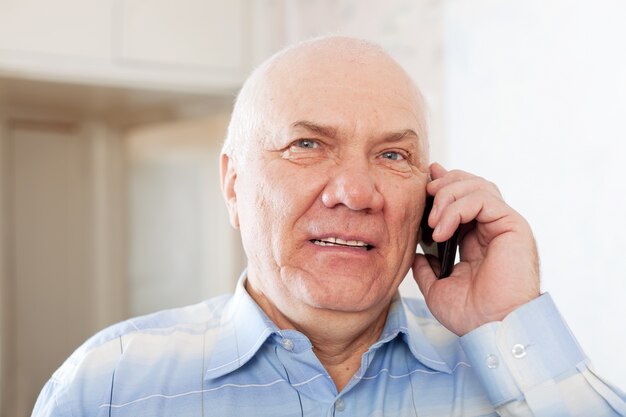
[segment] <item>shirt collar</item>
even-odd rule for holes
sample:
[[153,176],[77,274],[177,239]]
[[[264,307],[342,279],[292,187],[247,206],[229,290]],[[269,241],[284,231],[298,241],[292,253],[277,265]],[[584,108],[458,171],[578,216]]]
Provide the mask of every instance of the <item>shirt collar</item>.
[[[225,375],[243,366],[253,357],[268,338],[275,334],[280,335],[280,330],[255,302],[245,289],[246,271],[244,271],[238,281],[234,295],[225,308],[221,317],[219,333],[213,344],[208,347],[211,351],[208,361],[205,377],[212,379]],[[451,368],[443,359],[424,333],[423,326],[433,324],[434,319],[427,313],[429,323],[423,323],[423,315],[415,314],[397,293],[391,303],[386,322],[378,342],[373,345],[371,349],[376,349],[400,335],[416,359],[429,368],[442,372],[451,373]]]
[[269,337],[275,333],[279,333],[279,329],[260,308],[245,289],[246,271],[244,271],[238,281],[234,295],[225,307],[220,322],[220,329],[214,345],[208,347],[211,351],[208,361],[207,371],[205,373],[205,378],[216,378],[238,369],[250,360]]
[[[442,346],[455,346],[456,343],[447,343],[457,337],[442,326],[432,316],[424,304],[417,304],[409,303],[397,293],[391,303],[383,331],[378,342],[371,347],[376,348],[400,336],[416,359],[424,365],[436,371],[451,373],[451,368],[448,364],[455,360],[447,357],[448,355],[442,350]],[[433,347],[432,339],[440,342],[438,348]],[[442,358],[442,353],[446,356],[447,361]]]

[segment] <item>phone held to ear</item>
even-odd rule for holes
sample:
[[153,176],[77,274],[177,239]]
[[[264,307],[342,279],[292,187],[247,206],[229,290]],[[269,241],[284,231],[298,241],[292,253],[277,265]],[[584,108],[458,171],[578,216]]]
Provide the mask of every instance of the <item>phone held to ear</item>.
[[449,240],[442,242],[434,242],[432,236],[433,230],[428,224],[428,218],[433,206],[434,196],[427,195],[425,207],[421,222],[421,239],[419,243],[425,254],[434,256],[439,259],[440,265],[439,279],[447,277],[451,274],[455,261],[458,243],[459,229],[457,229]]

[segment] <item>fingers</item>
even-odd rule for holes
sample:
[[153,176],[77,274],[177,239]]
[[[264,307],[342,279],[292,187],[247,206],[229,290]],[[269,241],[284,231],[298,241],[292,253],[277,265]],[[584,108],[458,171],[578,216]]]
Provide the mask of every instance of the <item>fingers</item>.
[[446,240],[450,238],[459,225],[468,223],[474,220],[482,224],[488,224],[499,221],[505,217],[514,213],[514,211],[500,199],[485,191],[481,190],[476,190],[445,206],[437,212],[437,218],[433,221],[432,228],[434,225],[433,239],[438,242]]
[[432,181],[427,184],[427,190],[430,195],[438,195],[440,191],[444,191],[444,194],[452,194],[458,197],[473,189],[481,189],[489,191],[495,195],[501,197],[500,191],[495,184],[475,175],[459,170],[447,171],[438,163],[431,164],[431,175]]
[[449,239],[460,225],[476,220],[480,223],[488,223],[495,222],[507,216],[516,213],[504,201],[497,187],[492,183],[484,179],[460,170],[448,171],[439,164],[434,163],[431,167],[431,175],[433,179],[427,186],[427,190],[430,194],[435,196],[433,207],[427,222],[434,229],[433,239],[439,242]]
[[435,162],[430,165],[430,172],[433,184],[439,182],[438,180],[444,179],[444,184],[447,180],[447,182],[455,181],[460,179],[464,179],[477,176],[461,170],[455,170],[449,171],[444,168],[441,164]]
[[430,165],[430,170],[431,178],[434,180],[439,179],[439,178],[444,176],[448,171],[440,164],[435,162]]

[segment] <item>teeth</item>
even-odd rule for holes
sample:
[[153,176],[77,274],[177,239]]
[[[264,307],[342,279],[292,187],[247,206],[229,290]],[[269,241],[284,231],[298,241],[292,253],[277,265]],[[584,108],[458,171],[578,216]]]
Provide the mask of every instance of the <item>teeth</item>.
[[314,243],[320,246],[335,246],[339,245],[343,246],[360,247],[366,247],[369,245],[365,242],[356,240],[349,240],[347,241],[340,238],[332,237],[327,237],[329,238],[319,239],[313,240],[313,244]]

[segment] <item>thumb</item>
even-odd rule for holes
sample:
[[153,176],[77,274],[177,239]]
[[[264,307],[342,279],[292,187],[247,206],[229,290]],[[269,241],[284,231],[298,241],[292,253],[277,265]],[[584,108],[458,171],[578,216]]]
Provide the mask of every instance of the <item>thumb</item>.
[[428,257],[422,254],[416,254],[412,268],[413,270],[413,275],[416,282],[425,299],[428,299],[428,294],[432,285],[437,281],[437,272],[439,268],[438,258],[431,256]]

